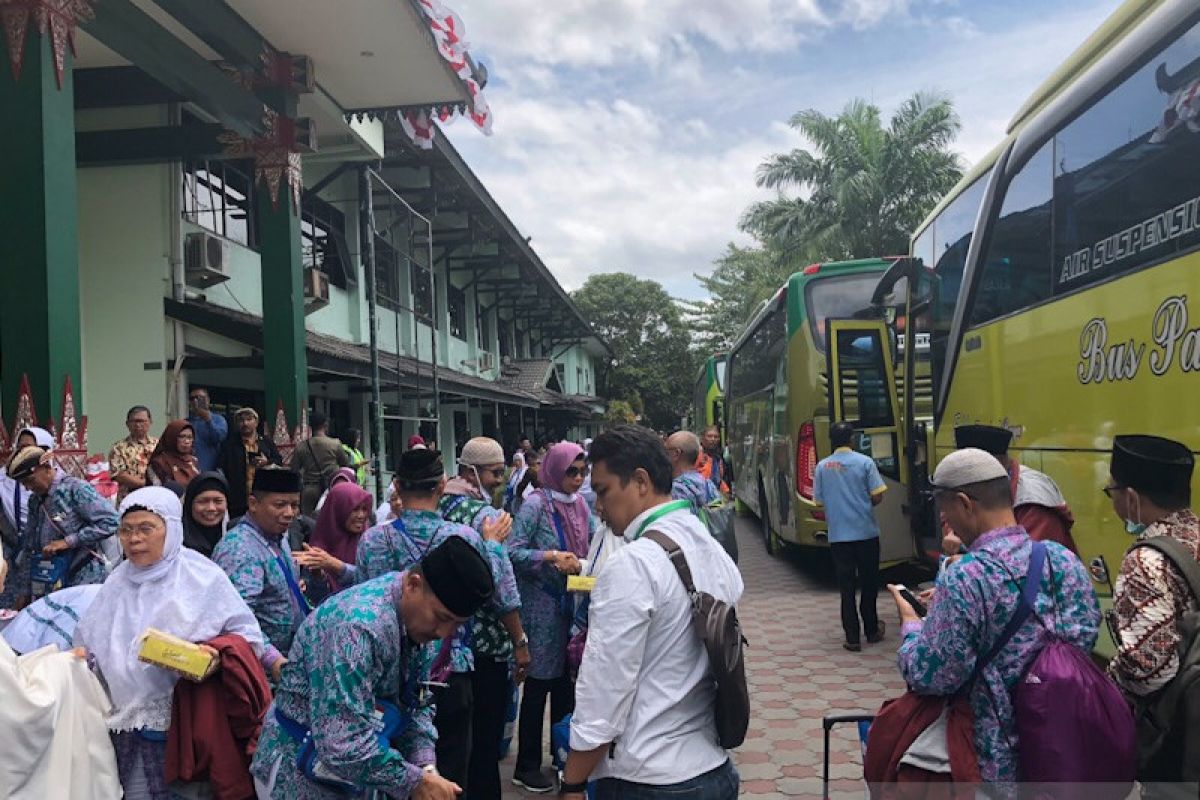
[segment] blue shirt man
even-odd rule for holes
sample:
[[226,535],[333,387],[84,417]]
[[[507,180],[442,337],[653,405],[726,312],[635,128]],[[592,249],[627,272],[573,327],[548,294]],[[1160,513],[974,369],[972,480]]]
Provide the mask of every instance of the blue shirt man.
[[189,421],[195,433],[193,451],[197,458],[200,472],[217,470],[219,453],[228,433],[228,423],[222,414],[212,414],[209,408],[209,396],[204,388],[193,388],[189,393]]
[[[886,487],[873,460],[849,447],[855,433],[851,424],[840,422],[831,426],[830,437],[835,452],[817,464],[814,483],[814,499],[825,511],[831,551],[841,593],[841,616],[846,639],[843,647],[853,652],[861,651],[860,634],[865,628],[868,642],[875,643],[883,640],[884,626],[876,614],[880,550],[878,525],[872,509],[882,500]],[[861,601],[856,612],[855,586],[861,589]]]

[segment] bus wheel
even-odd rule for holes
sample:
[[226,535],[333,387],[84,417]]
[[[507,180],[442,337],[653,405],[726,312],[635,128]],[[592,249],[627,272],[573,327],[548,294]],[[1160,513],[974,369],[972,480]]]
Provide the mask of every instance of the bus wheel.
[[760,486],[758,494],[759,520],[766,551],[770,556],[778,556],[782,551],[781,543],[771,526],[769,510],[764,492]]

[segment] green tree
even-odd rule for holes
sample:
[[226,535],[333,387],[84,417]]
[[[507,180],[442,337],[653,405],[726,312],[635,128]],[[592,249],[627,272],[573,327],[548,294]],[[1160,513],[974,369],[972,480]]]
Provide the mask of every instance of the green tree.
[[637,415],[634,411],[632,405],[628,402],[624,400],[614,400],[609,403],[604,416],[607,423],[614,425],[619,424],[634,424],[637,420]]
[[949,149],[961,126],[950,100],[936,94],[918,93],[902,103],[885,128],[879,108],[858,98],[849,103],[842,113],[832,118],[812,109],[799,112],[788,123],[811,143],[811,150],[799,148],[770,157],[758,168],[757,185],[778,190],[777,198],[753,204],[743,215],[741,226],[784,253],[807,253],[815,262],[907,253],[910,236],[934,204],[954,186],[961,176],[960,158]]
[[685,302],[685,310],[695,333],[694,342],[702,359],[716,352],[728,351],[761,304],[778,290],[801,262],[769,247],[740,247],[731,243],[724,254],[715,263],[710,275],[695,274],[696,278],[709,295],[708,300]]
[[572,296],[599,335],[608,342],[614,352],[613,359],[599,371],[598,384],[601,394],[608,399],[627,401],[635,410],[640,399],[644,424],[664,430],[675,427],[689,406],[691,381],[698,364],[689,349],[691,334],[679,306],[659,283],[624,273],[608,273],[591,276]]

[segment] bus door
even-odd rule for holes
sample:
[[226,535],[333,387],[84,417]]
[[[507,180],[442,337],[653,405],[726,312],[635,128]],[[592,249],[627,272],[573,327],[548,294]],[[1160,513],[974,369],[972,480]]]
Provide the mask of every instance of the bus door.
[[857,449],[874,460],[887,487],[883,500],[876,510],[881,532],[881,562],[896,562],[914,558],[917,553],[905,511],[907,496],[903,480],[904,431],[897,400],[894,360],[889,328],[883,320],[828,320],[826,343],[830,411],[832,422],[845,421],[854,426],[859,438]]

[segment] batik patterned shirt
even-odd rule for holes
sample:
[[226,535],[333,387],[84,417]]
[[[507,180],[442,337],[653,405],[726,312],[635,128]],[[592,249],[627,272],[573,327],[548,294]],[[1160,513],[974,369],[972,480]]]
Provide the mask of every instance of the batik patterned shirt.
[[[931,608],[923,623],[906,623],[902,629],[903,640],[898,654],[899,668],[909,687],[920,694],[950,696],[964,687],[972,677],[977,659],[991,649],[1015,612],[1027,571],[1032,541],[1020,526],[995,530],[982,535],[955,565],[944,571]],[[1079,559],[1057,543],[1046,542],[1048,569],[1044,571],[1034,611],[1005,647],[983,670],[969,696],[974,715],[974,740],[983,779],[990,782],[1016,782],[1018,775],[1017,744],[1011,690],[1047,640],[1047,627],[1053,627],[1060,639],[1090,652],[1096,641],[1100,617],[1097,600],[1087,571]]]
[[[513,650],[511,638],[497,616],[488,610],[482,608],[473,619],[471,635],[472,648],[475,655],[489,657],[495,660],[507,660],[512,656]],[[482,537],[484,523],[499,517],[503,512],[487,504],[483,500],[465,495],[455,495],[445,494],[439,502],[439,511],[446,520],[471,527]],[[504,568],[515,587],[515,578],[512,574],[512,566],[505,551]]]
[[[574,615],[574,604],[566,589],[566,577],[552,564],[545,561],[545,553],[552,550],[567,551],[571,549],[560,539],[552,517],[546,492],[540,491],[533,494],[524,502],[514,524],[514,531],[507,544],[520,589],[522,624],[530,643],[531,662],[528,676],[541,680],[552,680],[564,674],[571,622]],[[588,543],[596,533],[596,517],[588,513]],[[580,496],[575,500],[586,510],[586,501]],[[586,546],[582,553],[576,553],[581,559],[587,556]]]
[[[156,437],[148,437],[146,441],[141,443],[135,442],[130,436],[112,445],[108,457],[110,474],[114,477],[120,474],[124,474],[142,478],[146,475],[149,465],[149,461],[158,441]],[[118,494],[118,504],[128,494],[130,490],[121,485]]]
[[234,586],[253,612],[268,642],[282,654],[288,654],[295,632],[307,614],[290,588],[285,570],[296,580],[295,568],[286,535],[268,536],[248,514],[220,540],[213,552],[212,560],[226,572]]
[[[311,731],[320,761],[339,776],[369,790],[376,790],[390,797],[407,798],[423,780],[423,766],[436,763],[433,707],[420,701],[424,682],[429,680],[431,645],[417,645],[408,638],[400,612],[404,574],[392,573],[349,588],[329,598],[300,626],[272,706],[267,712],[251,771],[264,785],[278,766],[271,798],[278,800],[321,800],[344,797],[305,778],[295,767],[299,744],[279,726],[276,710]],[[377,698],[390,701],[410,716],[407,725],[389,750],[381,749],[374,730],[372,716]]]
[[[446,521],[437,512],[404,509],[397,521],[369,529],[360,540],[356,559],[357,569],[356,580],[365,581],[386,573],[403,571],[417,563],[428,553],[452,536],[460,536],[472,544],[490,566],[495,587],[493,597],[483,608],[498,618],[520,607],[520,598],[505,551],[498,543],[486,542],[472,529],[464,525]],[[464,674],[473,670],[474,660],[471,645],[471,630],[474,621],[470,620],[458,629],[451,641],[451,671]]]
[[[1115,586],[1113,612],[1118,641],[1116,654],[1109,664],[1109,674],[1130,697],[1144,697],[1166,686],[1178,673],[1180,636],[1178,623],[1186,613],[1197,608],[1197,604],[1182,574],[1159,552],[1146,548],[1138,548],[1125,555]],[[1183,544],[1196,558],[1200,559],[1200,520],[1191,510],[1183,509],[1146,528],[1139,540],[1167,536]]]
[[682,474],[673,480],[671,495],[673,499],[689,501],[695,510],[706,507],[710,503],[720,498],[719,490],[711,481],[705,478],[697,471],[693,470]]
[[71,571],[64,581],[62,588],[103,582],[107,574],[100,555],[101,542],[115,534],[119,523],[118,515],[112,503],[101,496],[91,484],[58,471],[46,496],[34,494],[30,497],[22,537],[22,551],[20,567],[13,576],[15,597],[29,596],[32,569],[43,548],[54,541],[63,540],[70,546]]

